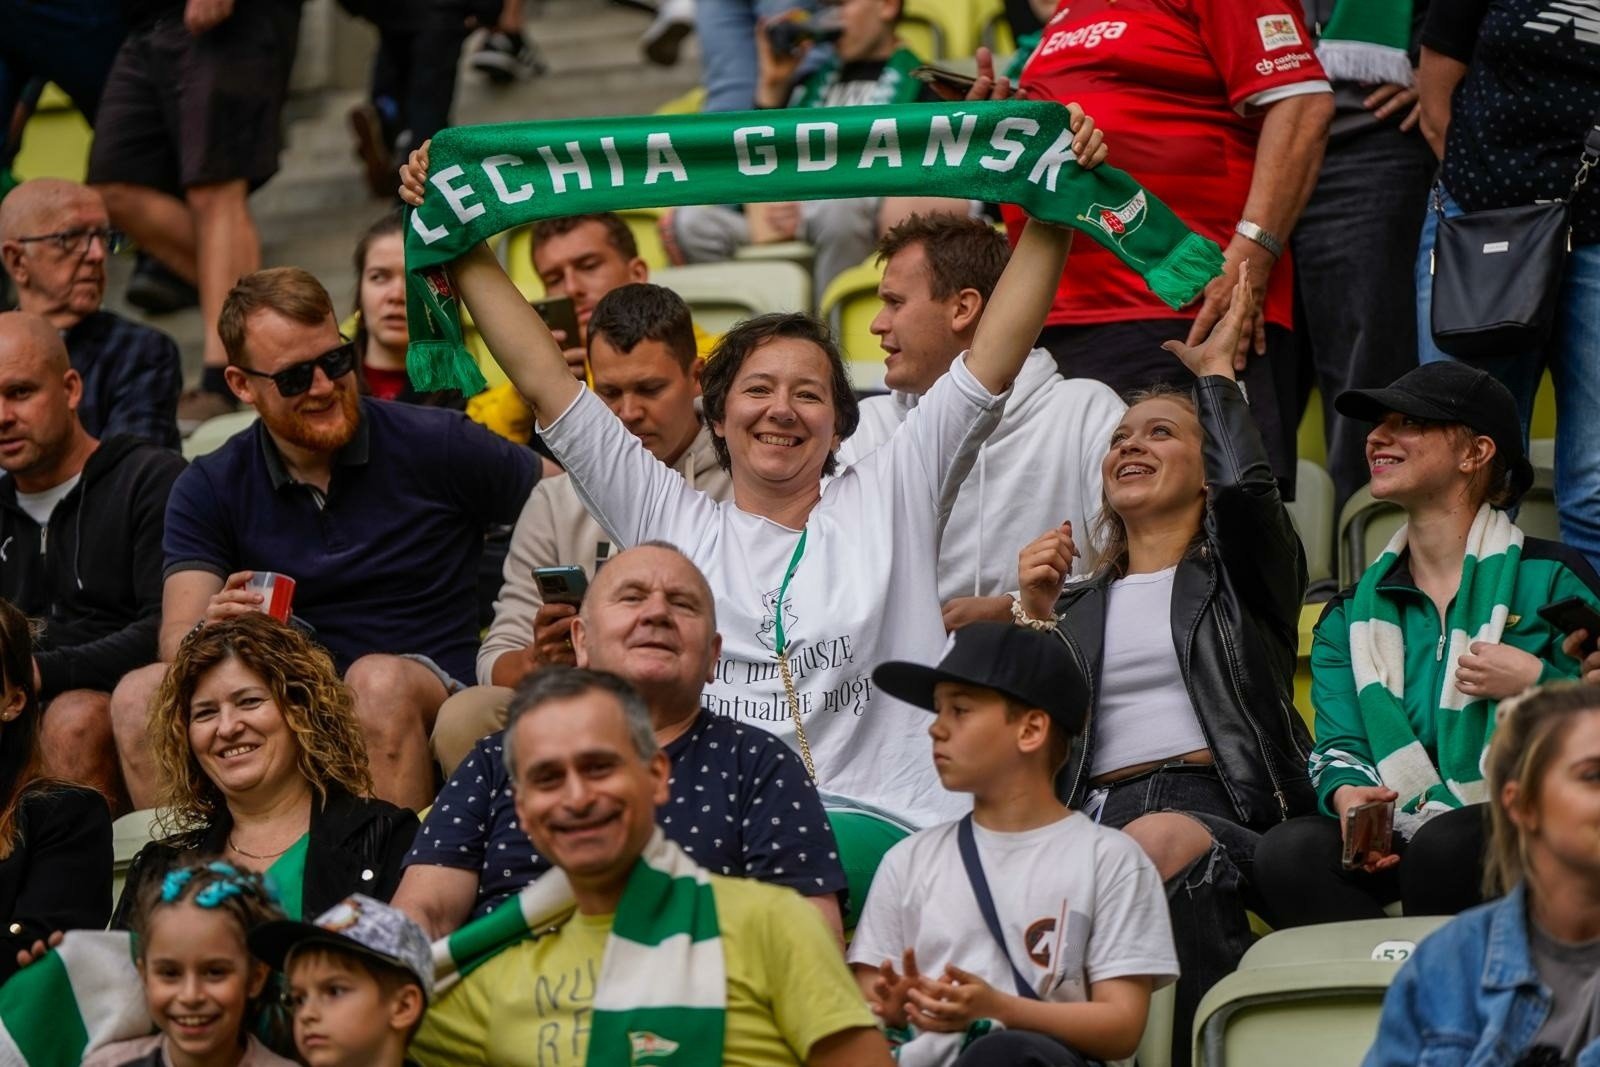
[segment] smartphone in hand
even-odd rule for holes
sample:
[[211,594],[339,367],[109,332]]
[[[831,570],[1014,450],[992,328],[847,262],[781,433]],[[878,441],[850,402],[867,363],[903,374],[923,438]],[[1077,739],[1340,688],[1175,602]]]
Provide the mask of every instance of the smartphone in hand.
[[1587,632],[1588,638],[1581,651],[1580,659],[1600,649],[1600,613],[1589,603],[1581,597],[1574,596],[1542,606],[1537,609],[1539,616],[1564,634],[1582,630]]
[[1346,811],[1342,863],[1345,870],[1354,869],[1363,865],[1370,854],[1387,855],[1391,852],[1394,801],[1374,801],[1354,806]]
[[562,345],[567,348],[579,347],[580,343],[580,330],[574,303],[569,297],[557,297],[529,302],[534,308],[552,331],[559,330],[565,334]]
[[975,77],[931,65],[922,65],[912,70],[912,76],[927,85],[943,101],[961,101],[966,99],[968,94],[976,82]]
[[533,574],[545,602],[579,606],[586,591],[587,579],[583,568],[576,566],[534,567]]

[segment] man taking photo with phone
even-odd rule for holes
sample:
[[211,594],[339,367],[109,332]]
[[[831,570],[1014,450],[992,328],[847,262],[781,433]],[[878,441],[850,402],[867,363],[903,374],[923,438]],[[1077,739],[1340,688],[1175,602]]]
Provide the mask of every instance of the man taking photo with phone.
[[[543,480],[528,500],[514,529],[493,621],[477,655],[477,685],[451,697],[440,710],[432,741],[433,752],[447,773],[456,767],[480,738],[504,725],[505,710],[513,687],[540,667],[574,664],[571,629],[578,610],[574,604],[547,602],[533,573],[538,568],[578,566],[591,578],[606,559],[621,549],[590,515],[566,475]],[[688,306],[670,290],[644,282],[615,287],[578,315],[588,340],[587,355],[594,391],[657,458],[678,470],[688,484],[720,500],[731,492],[729,475],[719,466],[710,435],[697,410],[701,365]]]

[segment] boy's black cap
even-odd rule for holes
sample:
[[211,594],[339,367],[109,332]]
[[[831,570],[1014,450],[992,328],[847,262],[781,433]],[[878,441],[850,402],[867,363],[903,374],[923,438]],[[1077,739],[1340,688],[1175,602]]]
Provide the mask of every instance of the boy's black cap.
[[1346,390],[1336,398],[1335,410],[1351,418],[1376,423],[1392,412],[1437,422],[1461,424],[1495,442],[1497,452],[1510,470],[1513,493],[1519,499],[1533,483],[1534,472],[1525,452],[1520,418],[1514,397],[1504,385],[1487,372],[1460,362],[1445,361],[1423,364],[1405,373],[1386,388]]
[[1091,691],[1086,672],[1079,659],[1059,637],[1008,623],[980,621],[953,632],[938,665],[933,667],[902,661],[885,662],[873,671],[873,680],[887,695],[929,710],[935,709],[934,688],[940,682],[954,682],[992,689],[1029,707],[1042,709],[1069,738],[1078,735],[1086,720]]

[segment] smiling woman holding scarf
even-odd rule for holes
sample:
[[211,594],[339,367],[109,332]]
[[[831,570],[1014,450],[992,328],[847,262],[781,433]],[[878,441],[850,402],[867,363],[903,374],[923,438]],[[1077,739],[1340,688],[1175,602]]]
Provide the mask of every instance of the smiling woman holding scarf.
[[[856,407],[838,348],[823,325],[804,315],[766,315],[729,330],[708,362],[704,385],[706,415],[733,483],[733,500],[718,505],[656,460],[569,374],[558,344],[481,243],[450,265],[450,277],[497,361],[534,408],[541,432],[600,522],[623,545],[659,538],[675,543],[704,571],[717,597],[723,652],[703,697],[709,710],[758,724],[798,747],[824,792],[923,826],[956,816],[964,803],[940,789],[924,750],[922,713],[874,692],[870,671],[885,659],[934,659],[945,639],[937,591],[937,543],[940,525],[1041,326],[1071,240],[1068,230],[1030,225],[997,288],[972,347],[919,405],[919,417],[873,456],[823,485],[839,441],[855,427]],[[1072,109],[1073,151],[1091,167],[1105,156],[1101,134],[1080,110]],[[403,171],[403,198],[419,206],[428,163],[425,149]]]
[[[1255,874],[1270,920],[1276,927],[1383,917],[1385,904],[1399,899],[1405,914],[1453,914],[1479,901],[1485,830],[1484,752],[1495,726],[1496,704],[1536,684],[1578,676],[1579,664],[1562,650],[1564,631],[1540,617],[1538,608],[1572,596],[1600,606],[1600,580],[1581,554],[1566,545],[1525,536],[1507,514],[1533,482],[1512,394],[1487,372],[1459,363],[1426,363],[1382,389],[1347,390],[1335,402],[1341,414],[1376,425],[1366,439],[1373,497],[1404,508],[1406,522],[1355,585],[1330,602],[1316,628],[1311,658],[1316,743],[1309,769],[1321,813],[1292,820],[1269,832],[1256,852]],[[1363,852],[1346,867],[1342,849],[1349,812],[1362,804],[1392,804],[1394,841]]]

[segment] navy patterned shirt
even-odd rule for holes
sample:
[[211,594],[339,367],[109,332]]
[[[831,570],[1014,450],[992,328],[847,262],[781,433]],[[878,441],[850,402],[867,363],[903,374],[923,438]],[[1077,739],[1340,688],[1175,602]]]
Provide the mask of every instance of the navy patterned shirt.
[[76,413],[88,434],[101,439],[124,433],[175,451],[181,446],[175,411],[183,383],[179,349],[171,337],[158,330],[103,310],[92,313],[63,333],[71,364],[83,380],[83,394]]
[[[668,801],[656,814],[664,833],[709,872],[785,885],[808,897],[839,892],[847,885],[832,833],[817,792],[798,757],[773,735],[703,711],[688,731],[664,747],[672,765]],[[475,917],[479,917],[544,873],[551,864],[535,850],[518,824],[503,752],[503,730],[482,739],[445,784],[416,838],[405,865],[424,864],[480,871]]]

